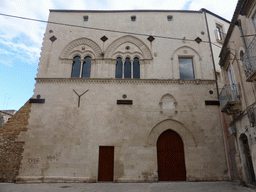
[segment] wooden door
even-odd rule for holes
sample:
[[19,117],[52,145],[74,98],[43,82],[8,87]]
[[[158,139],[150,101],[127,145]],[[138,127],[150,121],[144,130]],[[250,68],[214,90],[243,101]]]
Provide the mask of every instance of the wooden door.
[[114,146],[100,146],[99,149],[99,159],[98,176],[98,181],[113,181],[114,169]]
[[251,154],[248,142],[248,139],[246,135],[245,134],[241,134],[240,139],[242,142],[243,156],[244,154],[245,159],[246,167],[245,165],[246,176],[249,183],[254,184],[255,184],[255,177],[254,168],[252,162]]
[[157,143],[157,149],[158,169],[158,173],[159,181],[185,181],[186,179],[186,171],[185,166],[184,149],[183,142],[179,135],[173,131],[169,130],[167,130],[159,136]]

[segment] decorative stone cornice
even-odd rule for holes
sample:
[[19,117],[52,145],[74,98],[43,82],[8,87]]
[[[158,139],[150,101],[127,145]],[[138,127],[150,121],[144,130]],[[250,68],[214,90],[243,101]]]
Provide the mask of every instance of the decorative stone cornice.
[[214,84],[215,82],[215,80],[209,80],[193,79],[189,80],[181,79],[121,79],[103,78],[35,78],[37,84],[38,83],[83,83],[102,84],[161,84],[165,85],[176,84]]

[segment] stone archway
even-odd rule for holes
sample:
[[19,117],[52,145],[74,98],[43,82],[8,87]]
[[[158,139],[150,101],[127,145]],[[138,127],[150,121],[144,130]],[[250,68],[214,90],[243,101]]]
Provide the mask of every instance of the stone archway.
[[245,169],[245,174],[247,178],[248,183],[250,183],[254,184],[255,182],[255,175],[253,166],[252,161],[250,149],[249,147],[248,140],[247,136],[243,133],[242,135],[241,133],[239,140],[240,138],[240,143],[242,147],[242,153],[244,157],[244,165],[243,165]]
[[186,148],[186,146],[193,147],[197,147],[197,143],[196,143],[194,135],[191,132],[185,125],[178,121],[171,119],[166,119],[156,124],[151,130],[148,135],[147,142],[147,146],[156,146],[159,136],[165,131],[169,129],[171,129],[177,133],[179,134],[183,141]]
[[180,136],[175,132],[169,129],[162,133],[159,137],[157,143],[157,151],[158,173],[158,177],[159,181],[185,181],[186,179],[186,171],[185,164],[184,147],[183,142]]

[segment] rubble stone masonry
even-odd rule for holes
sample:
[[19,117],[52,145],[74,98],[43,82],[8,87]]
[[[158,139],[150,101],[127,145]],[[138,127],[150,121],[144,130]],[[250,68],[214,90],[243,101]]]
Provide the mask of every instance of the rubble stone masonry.
[[27,101],[14,116],[10,118],[8,122],[0,128],[0,182],[15,182],[15,179],[18,174],[22,157],[23,148],[24,142],[17,141],[17,139],[19,135],[22,131],[27,131],[27,128],[29,116],[31,109],[31,104]]

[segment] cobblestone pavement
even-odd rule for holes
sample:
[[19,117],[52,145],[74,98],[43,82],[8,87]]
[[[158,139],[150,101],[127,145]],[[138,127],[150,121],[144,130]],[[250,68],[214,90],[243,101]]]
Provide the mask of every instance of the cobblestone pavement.
[[249,192],[256,191],[256,189],[246,187],[239,185],[239,182],[231,182],[225,181],[223,182],[168,182],[146,183],[50,183],[28,184],[1,183],[0,184],[0,192]]

